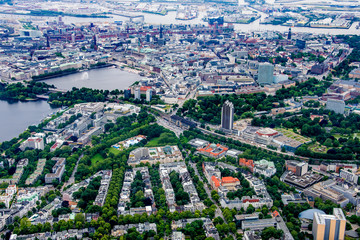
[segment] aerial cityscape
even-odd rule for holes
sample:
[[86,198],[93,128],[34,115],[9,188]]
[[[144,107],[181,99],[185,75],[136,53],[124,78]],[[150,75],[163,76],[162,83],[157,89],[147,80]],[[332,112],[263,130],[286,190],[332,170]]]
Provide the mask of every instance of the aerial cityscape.
[[0,237],[7,240],[110,239],[133,240],[239,240],[281,239],[286,240],[360,240],[360,0],[196,0],[188,1],[166,0],[0,0]]

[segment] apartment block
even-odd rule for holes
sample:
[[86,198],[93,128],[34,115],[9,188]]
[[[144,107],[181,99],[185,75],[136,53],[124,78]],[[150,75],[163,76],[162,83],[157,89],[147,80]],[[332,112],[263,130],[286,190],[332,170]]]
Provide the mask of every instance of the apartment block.
[[55,157],[50,160],[56,161],[56,162],[52,169],[52,173],[49,173],[45,175],[45,183],[50,184],[55,180],[57,180],[61,183],[61,179],[65,170],[66,159],[64,158],[55,158]]
[[334,208],[333,213],[333,215],[327,215],[316,212],[314,214],[313,227],[312,231],[314,239],[315,240],[345,240],[346,219],[341,208]]

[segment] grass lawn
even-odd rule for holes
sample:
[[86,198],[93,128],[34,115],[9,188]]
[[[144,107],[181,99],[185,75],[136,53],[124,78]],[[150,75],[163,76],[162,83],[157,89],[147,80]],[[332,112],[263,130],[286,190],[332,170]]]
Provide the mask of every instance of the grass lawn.
[[110,148],[109,149],[109,153],[113,153],[116,157],[123,149],[117,149],[113,147],[112,147]]
[[93,165],[100,161],[103,161],[104,159],[100,154],[96,154],[95,156],[91,158],[91,161],[92,165]]
[[159,144],[160,137],[156,138],[155,138],[150,141],[146,144],[146,147],[150,147],[161,146],[163,145]]
[[146,147],[153,147],[162,146],[171,145],[175,145],[178,143],[174,142],[169,142],[163,143],[159,143],[159,140],[161,140],[161,137],[157,137],[159,138],[155,138],[150,141],[146,144]]

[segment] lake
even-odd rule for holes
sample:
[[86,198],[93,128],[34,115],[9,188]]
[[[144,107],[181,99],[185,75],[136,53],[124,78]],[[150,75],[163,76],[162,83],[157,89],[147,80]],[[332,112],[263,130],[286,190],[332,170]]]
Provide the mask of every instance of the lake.
[[49,104],[45,101],[41,101],[19,102],[9,103],[6,101],[0,101],[0,110],[1,114],[0,123],[0,142],[10,140],[26,130],[29,125],[39,124],[41,120],[50,114],[56,111],[56,109],[51,108]]
[[51,85],[55,85],[59,89],[70,90],[74,87],[79,88],[84,87],[96,89],[111,90],[118,89],[122,90],[127,88],[135,82],[141,80],[142,77],[136,74],[125,71],[115,68],[100,68],[64,76],[60,77],[53,78],[41,81]]
[[[1,114],[0,123],[0,142],[10,140],[14,137],[16,137],[25,130],[28,126],[40,123],[41,120],[58,109],[50,108],[50,105],[45,101],[34,101],[9,103],[5,101],[0,101],[0,110]],[[54,85],[59,89],[70,90],[74,87],[80,88],[83,87],[107,90],[122,89],[126,89],[135,82],[141,79],[139,75],[114,68],[103,68],[92,70],[46,80],[42,81]]]

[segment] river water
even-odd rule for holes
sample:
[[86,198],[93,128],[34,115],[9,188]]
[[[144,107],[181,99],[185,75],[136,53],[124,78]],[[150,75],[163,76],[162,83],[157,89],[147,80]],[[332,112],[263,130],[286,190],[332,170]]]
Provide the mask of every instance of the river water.
[[[0,122],[0,142],[12,139],[12,138],[17,136],[25,130],[28,126],[40,123],[41,120],[50,114],[55,112],[58,109],[52,109],[46,101],[34,101],[9,103],[5,101],[0,101],[0,111],[1,115]],[[100,69],[95,69],[88,71],[46,80],[44,82],[55,85],[59,89],[69,90],[73,87],[79,88],[83,87],[108,90],[121,89],[125,89],[142,78],[139,75],[114,68],[102,68]]]
[[[207,24],[201,20],[206,14],[204,9],[199,12],[198,17],[194,19],[189,21],[183,20],[176,20],[176,11],[169,11],[167,15],[164,16],[155,14],[145,13],[140,12],[135,14],[144,15],[144,21],[145,23],[157,25],[162,24]],[[260,24],[261,20],[262,20],[268,15],[261,12],[257,12],[261,15],[261,18],[249,24],[234,24],[235,31],[250,33],[248,32],[261,31],[274,31],[287,32],[290,27],[284,26],[264,24]],[[356,27],[360,22],[356,22],[348,29],[335,29],[319,28],[297,27],[292,27],[292,32],[307,32],[317,34],[328,34],[332,35],[345,34],[360,34],[360,29],[356,29]],[[116,15],[110,15],[109,14],[110,18],[83,18],[71,17],[67,16],[63,17],[63,21],[67,24],[76,24],[81,23],[85,24],[96,23],[112,23],[115,21],[128,21],[128,18]],[[0,14],[0,19],[3,18],[17,20],[22,19],[30,21],[38,22],[51,21],[56,21],[58,17],[45,17],[18,15],[14,15]],[[239,0],[239,5],[243,5],[245,3],[244,0]],[[267,3],[273,4],[275,0],[266,0]],[[311,0],[313,2],[317,1]],[[255,9],[250,9],[255,11]]]
[[[159,25],[157,24],[208,24],[205,22],[201,20],[205,16],[205,12],[200,12],[197,18],[189,21],[177,20],[175,18],[177,12],[171,11],[165,16],[160,15],[145,13],[141,13],[144,17],[146,23]],[[256,31],[273,31],[288,32],[289,27],[285,26],[265,24],[260,24],[261,20],[265,18],[267,14],[260,12],[261,18],[249,24],[233,24],[236,31],[249,33]],[[348,29],[334,29],[320,28],[298,27],[292,27],[292,32],[296,33],[299,32],[305,32],[317,34],[324,34],[335,35],[344,34],[348,35],[355,34],[360,34],[360,30],[355,27],[360,23],[356,22]],[[102,22],[125,21],[128,19],[123,17],[113,15],[112,18],[105,19],[97,18],[84,18],[64,17],[63,20],[66,23],[79,23]]]

